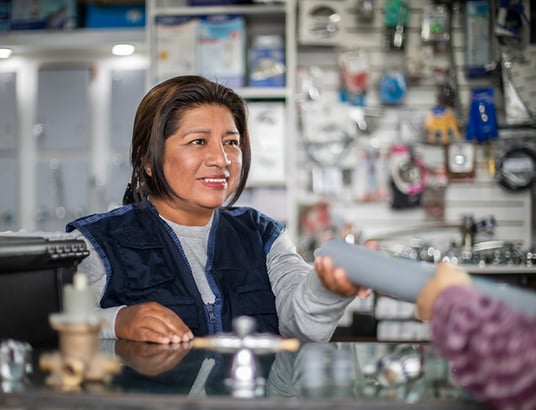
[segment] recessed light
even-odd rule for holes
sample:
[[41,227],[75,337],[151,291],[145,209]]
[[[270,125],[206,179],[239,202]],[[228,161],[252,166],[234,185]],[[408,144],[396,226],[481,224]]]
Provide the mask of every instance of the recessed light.
[[133,54],[135,50],[135,49],[134,45],[130,44],[117,44],[113,46],[112,53],[117,56],[128,56]]
[[0,48],[0,59],[6,59],[10,57],[12,53],[12,50],[8,48]]

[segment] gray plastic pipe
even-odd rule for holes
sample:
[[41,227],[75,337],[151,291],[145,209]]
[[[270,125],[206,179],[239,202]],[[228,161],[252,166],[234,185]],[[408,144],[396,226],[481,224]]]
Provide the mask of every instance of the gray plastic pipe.
[[[436,270],[436,265],[429,263],[394,257],[381,252],[335,239],[325,242],[318,251],[319,255],[332,257],[335,266],[344,268],[348,278],[354,284],[372,289],[404,301],[415,303],[419,292],[434,275]],[[531,291],[491,280],[472,276],[472,286],[479,292],[494,299],[500,300],[508,304],[522,313],[532,316],[536,316],[536,292]]]

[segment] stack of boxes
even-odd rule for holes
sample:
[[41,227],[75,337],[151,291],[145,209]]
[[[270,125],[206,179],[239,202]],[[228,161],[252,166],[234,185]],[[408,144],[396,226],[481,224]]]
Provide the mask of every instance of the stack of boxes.
[[244,83],[245,61],[243,52],[245,44],[245,21],[242,16],[228,15],[196,16],[157,16],[155,20],[156,38],[156,80],[161,81],[174,75],[197,74],[203,75],[232,87],[242,87]]
[[248,52],[246,19],[239,15],[211,15],[209,16],[157,16],[155,20],[156,40],[156,81],[161,81],[174,75],[199,74],[227,85],[233,88],[248,86],[253,87],[284,87],[286,73],[284,39],[277,35],[259,35],[251,38]]

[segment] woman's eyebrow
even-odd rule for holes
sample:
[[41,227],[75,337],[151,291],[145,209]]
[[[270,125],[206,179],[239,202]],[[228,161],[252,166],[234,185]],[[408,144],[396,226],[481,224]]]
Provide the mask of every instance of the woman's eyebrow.
[[195,128],[193,129],[188,130],[182,135],[187,136],[193,134],[203,133],[205,134],[210,133],[210,131],[209,129],[201,128]]

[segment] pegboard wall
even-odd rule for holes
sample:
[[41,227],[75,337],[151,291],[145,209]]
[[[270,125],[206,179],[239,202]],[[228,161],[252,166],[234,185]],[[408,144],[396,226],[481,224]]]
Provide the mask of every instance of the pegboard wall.
[[[505,147],[512,141],[536,140],[535,123],[522,124],[512,131],[505,116],[505,105],[500,72],[492,69],[487,75],[472,77],[468,75],[468,44],[475,43],[477,48],[489,46],[489,70],[500,63],[501,50],[493,33],[494,13],[490,15],[490,31],[485,38],[470,38],[466,28],[466,1],[454,2],[451,18],[452,55],[444,41],[424,42],[422,36],[423,20],[432,1],[409,0],[403,50],[394,50],[387,46],[385,20],[389,0],[375,0],[373,17],[364,22],[359,10],[361,2],[357,0],[301,0],[298,5],[298,99],[299,135],[297,139],[298,199],[301,208],[300,221],[301,240],[311,232],[304,232],[303,212],[320,203],[328,205],[335,229],[350,226],[361,239],[381,237],[406,230],[410,236],[448,237],[447,240],[460,241],[459,225],[466,214],[478,219],[493,216],[497,222],[492,238],[522,243],[527,248],[532,246],[532,206],[530,189],[512,193],[496,183],[494,164],[496,142],[474,144],[474,171],[465,178],[448,179],[444,144],[428,144],[423,128],[430,111],[438,103],[438,81],[445,75],[455,78],[458,98],[454,107],[460,129],[460,141],[464,142],[474,89],[492,89],[495,114],[499,126],[498,139]],[[395,210],[392,205],[393,197],[389,184],[392,146],[406,143],[413,146],[428,173],[428,193],[438,188],[443,210],[435,214],[425,207],[422,199],[420,205]],[[357,55],[354,65],[365,64],[368,85],[360,103],[349,104],[341,95],[342,71],[341,56],[349,51]],[[338,12],[336,35],[323,40],[309,33],[311,10],[327,5]],[[381,93],[381,84],[387,72],[402,71],[406,82],[405,96],[397,104],[386,103]],[[528,43],[524,36],[522,46],[517,49],[530,65],[536,60],[536,45]],[[534,95],[527,93],[531,104]],[[530,16],[526,1],[526,14]],[[443,74],[450,68],[450,74]]]

